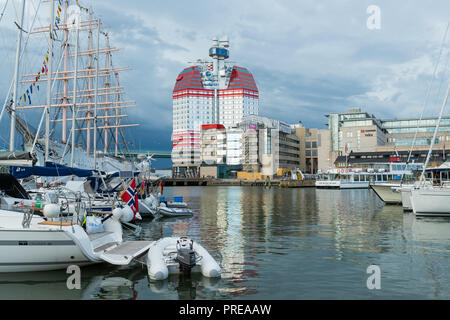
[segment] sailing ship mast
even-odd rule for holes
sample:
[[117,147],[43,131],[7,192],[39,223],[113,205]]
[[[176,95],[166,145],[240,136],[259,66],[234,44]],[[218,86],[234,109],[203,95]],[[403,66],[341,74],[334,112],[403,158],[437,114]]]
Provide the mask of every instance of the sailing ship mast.
[[21,50],[22,34],[22,29],[24,17],[25,5],[25,0],[22,0],[21,5],[20,27],[18,25],[18,30],[17,41],[15,62],[14,81],[13,98],[13,102],[10,109],[11,122],[10,131],[10,145],[9,147],[11,152],[15,150],[15,139],[16,119],[16,115],[18,88],[19,66],[19,62]]
[[[71,120],[71,165],[74,165],[75,144],[77,140],[82,139],[82,145],[88,154],[94,153],[94,168],[96,168],[96,151],[99,147],[97,135],[103,136],[103,150],[105,154],[114,152],[115,156],[119,155],[119,131],[123,140],[123,128],[136,126],[139,124],[124,124],[121,120],[127,116],[121,109],[136,106],[135,101],[121,100],[120,95],[124,94],[123,89],[118,82],[119,72],[130,69],[126,67],[113,67],[112,60],[112,52],[120,49],[110,46],[108,33],[101,30],[101,24],[99,19],[94,18],[92,10],[82,8],[81,13],[85,12],[89,13],[89,18],[82,20],[84,15],[80,14],[78,25],[74,36],[70,34],[71,25],[68,16],[69,1],[65,0],[58,5],[57,14],[65,17],[57,24],[34,28],[29,34],[48,33],[50,37],[48,59],[48,72],[41,74],[32,73],[23,75],[24,79],[20,82],[27,84],[43,82],[47,82],[47,103],[43,105],[31,105],[17,106],[18,110],[46,109],[45,154],[45,162],[49,157],[50,132],[56,132],[50,129],[50,121],[55,125],[61,124],[61,139],[57,139],[63,144],[68,144],[67,129],[67,122]],[[52,71],[53,41],[57,32],[63,32],[62,52],[64,64],[63,70]],[[81,34],[88,31],[88,41],[87,50],[81,50]],[[51,93],[52,81],[60,84],[56,93]],[[97,30],[97,38],[96,49],[93,48],[93,30]],[[105,46],[101,47],[99,33],[105,34]],[[99,68],[100,55],[105,58],[105,68]],[[51,20],[54,16],[53,0],[50,0]],[[88,61],[84,68],[82,59],[87,56]],[[75,47],[68,42],[75,37]],[[111,75],[115,76],[115,84],[111,84]],[[73,82],[73,90],[69,91],[69,82]],[[69,59],[75,59],[71,70]],[[80,49],[77,44],[78,34],[80,34]],[[81,88],[77,86],[77,82],[86,86]],[[49,120],[51,112],[54,118]],[[78,61],[83,66],[78,68]],[[92,133],[94,137],[92,144],[91,139]],[[95,88],[92,82],[95,78]]]
[[47,107],[45,110],[45,148],[44,163],[49,160],[49,154],[50,132],[50,115],[51,93],[51,87],[52,89],[51,82],[52,75],[53,41],[53,30],[54,8],[54,1],[52,0],[50,2],[50,16],[49,35],[48,42],[49,40],[48,59],[48,64],[47,95]]

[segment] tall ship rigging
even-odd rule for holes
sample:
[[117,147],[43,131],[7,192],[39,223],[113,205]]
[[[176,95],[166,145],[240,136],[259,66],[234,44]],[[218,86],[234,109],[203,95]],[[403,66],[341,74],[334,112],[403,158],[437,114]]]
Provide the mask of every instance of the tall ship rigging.
[[[120,84],[120,73],[130,67],[114,66],[112,54],[120,49],[111,45],[109,32],[91,8],[85,8],[80,1],[58,0],[33,2],[22,0],[20,10],[21,15],[17,24],[17,43],[14,76],[1,113],[0,118],[6,113],[10,114],[11,126],[9,145],[10,151],[18,151],[17,134],[21,137],[23,150],[35,154],[40,165],[50,162],[81,168],[105,171],[133,170],[133,162],[120,156],[128,150],[126,129],[139,125],[128,121],[127,108],[136,107],[136,102],[126,98],[125,88]],[[31,26],[24,24],[25,6],[29,6],[28,11],[33,13]],[[39,26],[34,25],[36,21],[42,21],[42,17],[50,17],[50,23]]]

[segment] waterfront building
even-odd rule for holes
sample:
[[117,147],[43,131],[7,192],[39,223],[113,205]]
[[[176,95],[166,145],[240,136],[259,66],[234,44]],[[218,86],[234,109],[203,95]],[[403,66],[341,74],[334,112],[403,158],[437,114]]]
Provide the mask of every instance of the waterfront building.
[[[401,119],[378,119],[374,116],[362,111],[358,108],[348,110],[348,112],[339,114],[335,113],[326,115],[328,119],[328,130],[327,141],[322,143],[318,150],[319,156],[319,167],[323,172],[330,169],[338,164],[344,166],[342,159],[348,159],[348,155],[352,154],[354,156],[360,153],[365,157],[369,157],[375,159],[380,156],[379,152],[389,155],[397,152],[408,153],[414,143],[414,151],[420,152],[422,156],[427,153],[436,126],[437,118],[427,118],[419,119],[415,118]],[[450,117],[447,116],[442,118],[437,136],[434,142],[434,149],[440,154],[444,154],[443,159],[436,160],[435,164],[441,162],[445,159],[446,148],[450,143]],[[346,165],[356,165],[354,161]]]
[[229,43],[227,38],[213,39],[213,44],[209,51],[210,61],[199,60],[192,66],[185,68],[177,77],[173,92],[173,108],[172,157],[174,176],[198,176],[202,159],[201,150],[201,126],[205,124],[222,124],[226,129],[236,126],[246,115],[259,113],[259,92],[253,76],[246,68],[230,64],[225,61],[229,56]]
[[229,128],[226,132],[226,165],[242,165],[243,152],[242,135],[242,130],[238,128]]
[[248,115],[237,125],[243,132],[242,144],[243,146],[243,170],[249,172],[260,172],[264,176],[268,176],[272,177],[278,173],[280,169],[292,169],[299,168],[300,164],[300,140],[293,131],[290,125],[282,121],[255,115]]
[[319,161],[318,153],[319,147],[322,141],[322,136],[323,134],[321,130],[313,128],[307,128],[303,126],[302,122],[295,124],[290,126],[294,134],[298,137],[300,144],[300,155],[299,159],[300,163],[299,168],[303,173],[313,174],[317,173],[319,166],[318,159]]
[[330,114],[325,116],[328,118],[328,127],[330,131],[331,145],[331,151],[338,151],[342,153],[347,153],[351,151],[363,152],[368,151],[373,151],[378,146],[387,144],[386,130],[382,126],[381,121],[374,116],[360,110],[359,108],[358,108],[348,110],[348,112],[340,114]]
[[209,164],[226,164],[226,159],[227,147],[226,130],[224,126],[219,124],[209,124],[201,126],[201,159],[202,163]]
[[[346,169],[350,170],[357,168],[366,171],[370,169],[377,171],[383,170],[385,171],[389,170],[390,164],[397,163],[404,166],[408,159],[409,156],[411,165],[415,164],[420,165],[419,167],[424,164],[429,150],[415,150],[411,152],[411,157],[409,150],[397,150],[395,151],[385,151],[363,152],[352,152],[347,155],[341,155],[336,158],[335,163],[336,169]],[[429,167],[437,167],[450,158],[450,150],[446,152],[439,150],[434,150],[430,157]]]

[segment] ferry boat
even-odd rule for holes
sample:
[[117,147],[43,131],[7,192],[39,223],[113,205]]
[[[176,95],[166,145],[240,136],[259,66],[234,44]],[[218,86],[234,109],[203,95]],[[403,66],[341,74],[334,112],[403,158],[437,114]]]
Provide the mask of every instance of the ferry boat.
[[369,188],[370,173],[366,172],[346,172],[342,173],[334,173],[320,174],[314,185],[318,188],[325,188],[348,189],[358,189]]
[[402,180],[404,182],[414,180],[414,172],[418,171],[422,168],[422,164],[409,164],[396,162],[396,163],[389,163],[389,170],[380,169],[376,171],[373,169],[368,169],[364,172],[363,169],[337,169],[330,171],[325,174],[320,174],[318,179],[316,180],[315,185],[318,188],[354,189],[359,189],[371,187],[384,202],[391,203],[401,203],[400,193],[390,189],[393,187],[399,187]]

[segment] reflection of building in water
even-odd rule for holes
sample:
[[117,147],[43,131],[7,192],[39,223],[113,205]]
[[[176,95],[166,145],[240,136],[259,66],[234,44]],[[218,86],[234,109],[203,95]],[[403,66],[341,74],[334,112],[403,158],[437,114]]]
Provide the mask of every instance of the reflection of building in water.
[[251,229],[252,233],[252,240],[257,241],[266,242],[275,237],[281,237],[288,236],[290,232],[295,232],[295,235],[306,235],[309,231],[303,230],[302,226],[317,224],[315,195],[312,189],[285,189],[273,188],[269,190],[265,190],[250,187],[243,189],[242,206],[244,226],[256,226]]
[[381,205],[371,191],[365,190],[324,190],[316,189],[317,209],[319,220],[318,225],[330,227],[325,229],[321,228],[319,233],[324,237],[333,239],[336,252],[336,257],[339,259],[343,258],[344,250],[348,249],[363,252],[383,252],[390,249],[382,244],[385,238],[378,236],[385,233],[391,229],[396,228],[401,224],[401,218],[402,208],[399,206],[383,206],[379,209]]
[[[243,187],[217,187],[215,188],[209,188],[202,196],[200,205],[202,218],[200,222],[202,232],[201,237],[204,239],[210,239],[217,243],[210,243],[211,250],[220,252],[221,258],[222,278],[231,280],[232,282],[237,283],[244,281],[249,271],[248,266],[244,252],[246,235],[243,230],[243,212],[241,205],[243,194]],[[240,285],[231,287],[221,287],[219,290],[233,295],[248,294],[248,289],[244,286]],[[211,233],[216,231],[216,235]]]

